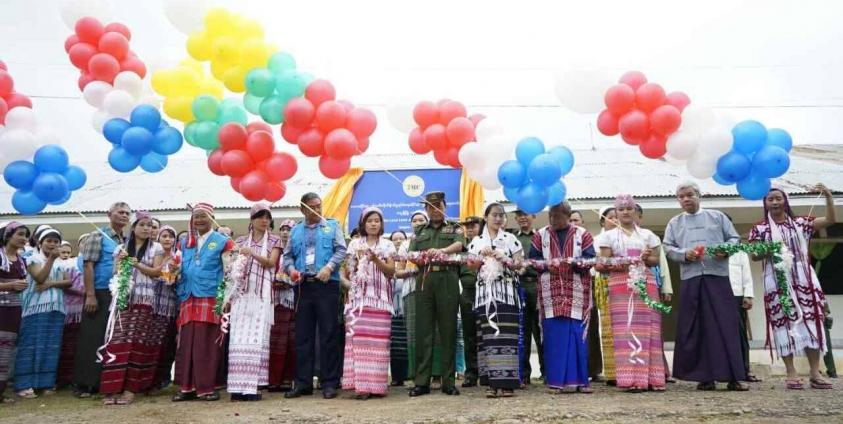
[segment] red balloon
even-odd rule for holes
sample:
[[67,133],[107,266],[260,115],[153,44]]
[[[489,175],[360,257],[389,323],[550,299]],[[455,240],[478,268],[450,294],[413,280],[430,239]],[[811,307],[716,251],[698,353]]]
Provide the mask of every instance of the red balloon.
[[410,148],[414,153],[419,154],[425,154],[429,153],[433,149],[425,142],[422,130],[417,126],[409,135],[409,144]]
[[446,128],[446,134],[450,146],[458,148],[475,138],[474,129],[474,125],[468,118],[462,117],[457,117],[449,122]]
[[619,131],[626,141],[633,140],[642,140],[648,137],[650,126],[648,116],[643,112],[636,109],[620,117],[618,124]]
[[21,107],[32,108],[32,103],[31,99],[27,96],[17,92],[13,92],[5,98],[9,110],[16,107]]
[[479,122],[486,118],[485,115],[481,114],[474,114],[468,117],[468,119],[474,124],[475,128]]
[[83,91],[86,85],[94,80],[92,76],[86,72],[83,72],[78,79],[78,86],[81,92],[82,91]]
[[344,125],[346,120],[346,112],[344,107],[340,104],[334,101],[325,101],[316,109],[316,126],[325,133],[327,133]]
[[82,42],[78,42],[71,47],[68,52],[71,63],[77,68],[87,73],[90,59],[98,52],[96,46]]
[[451,147],[446,151],[445,157],[448,165],[455,168],[461,168],[462,166],[459,160],[459,148]]
[[351,111],[355,109],[355,108],[354,104],[347,100],[338,100],[337,103],[341,104],[344,108],[346,112],[346,113],[350,113]]
[[120,71],[120,65],[117,59],[110,55],[105,53],[96,53],[89,61],[88,68],[92,77],[96,80],[112,83],[115,77]]
[[607,109],[602,111],[598,116],[597,121],[597,127],[599,131],[603,134],[607,136],[613,136],[619,134],[618,122],[618,118],[614,115]]
[[604,102],[610,112],[617,116],[621,116],[634,108],[635,100],[635,91],[629,86],[625,84],[618,84],[609,88],[604,96]]
[[274,152],[265,162],[264,169],[271,180],[280,181],[285,181],[293,177],[297,171],[297,162],[294,156],[289,153],[283,152]]
[[689,96],[683,92],[678,91],[667,94],[666,99],[667,104],[671,105],[677,108],[681,113],[687,105],[691,103]]
[[6,97],[11,94],[14,90],[14,83],[13,79],[9,73],[4,70],[0,70],[0,97]]
[[645,112],[650,112],[662,105],[665,104],[666,98],[665,92],[660,85],[653,83],[646,83],[638,88],[636,91],[636,104],[637,108],[642,110]]
[[454,119],[461,117],[465,118],[467,114],[465,106],[461,103],[456,101],[447,101],[439,106],[439,123],[446,126]]
[[3,125],[5,122],[5,116],[8,111],[8,106],[5,100],[1,98],[0,99],[0,125]]
[[286,192],[286,185],[282,182],[277,182],[273,181],[268,183],[266,187],[265,199],[270,202],[274,203],[279,201],[285,196]]
[[643,142],[639,144],[639,149],[646,158],[656,159],[663,157],[666,153],[666,137],[657,134],[653,134]]
[[677,130],[681,124],[681,113],[678,108],[667,104],[657,107],[650,115],[650,120],[653,131],[662,135],[668,136]]
[[630,145],[635,145],[635,146],[639,145],[644,142],[640,140],[639,139],[626,137],[622,135],[621,137],[624,142]]
[[440,164],[446,166],[451,166],[449,161],[448,150],[446,147],[441,149],[434,149],[433,151],[435,160]]
[[354,134],[344,128],[340,128],[332,131],[325,136],[324,142],[325,154],[338,159],[348,158],[356,153],[358,145]]
[[106,53],[114,57],[119,60],[125,58],[129,50],[129,42],[127,38],[118,32],[107,32],[99,39],[98,46],[98,50],[102,53]]
[[280,131],[282,138],[291,144],[297,144],[298,138],[304,131],[303,129],[297,128],[285,122],[281,126]]
[[447,148],[448,142],[446,134],[446,128],[440,124],[433,124],[425,129],[423,135],[426,144],[431,147],[434,151]]
[[90,17],[83,17],[76,22],[75,27],[75,32],[81,41],[95,45],[97,44],[104,31],[104,27],[97,19]]
[[246,142],[248,135],[247,130],[240,124],[236,122],[229,122],[220,127],[218,134],[220,149],[224,152],[235,150],[246,150]]
[[144,78],[147,72],[146,66],[137,56],[133,56],[130,52],[120,63],[120,70],[133,72],[142,78]]
[[239,186],[242,179],[242,177],[234,177],[230,178],[230,184],[233,189],[237,192],[239,193],[240,191]]
[[272,132],[272,127],[264,122],[259,121],[255,121],[247,124],[246,129],[247,133],[251,134],[256,131],[263,131],[267,132],[271,134]]
[[68,36],[65,41],[64,46],[66,53],[70,52],[71,47],[80,42],[79,37],[75,34],[71,34],[73,35]]
[[311,102],[313,106],[318,108],[323,102],[335,100],[336,96],[335,90],[332,84],[326,80],[318,79],[311,82],[307,87],[305,91],[305,98]]
[[248,135],[246,142],[246,150],[255,162],[259,162],[269,158],[273,154],[275,147],[272,134],[264,131],[256,131]]
[[221,163],[224,152],[220,149],[216,149],[207,157],[207,164],[210,171],[214,174],[220,176],[226,175],[222,168]]
[[122,34],[127,40],[131,41],[131,33],[128,27],[121,23],[114,22],[106,25],[104,28],[105,33],[116,32]]
[[346,126],[358,139],[370,137],[375,131],[377,124],[376,116],[370,110],[363,108],[355,108],[347,114],[347,119]]
[[221,168],[225,174],[234,177],[242,177],[251,171],[255,168],[255,164],[248,153],[242,150],[230,150],[232,151],[225,152],[221,160]]
[[350,168],[350,158],[339,159],[328,156],[322,156],[319,160],[319,168],[321,173],[328,178],[335,179],[340,178],[346,174]]
[[314,119],[315,113],[315,105],[305,98],[293,98],[285,106],[283,115],[285,124],[301,129],[309,127]]
[[239,191],[247,200],[254,201],[261,201],[266,195],[266,188],[268,181],[268,176],[262,171],[254,170],[242,177],[239,186]]
[[369,138],[357,138],[357,153],[355,154],[360,154],[364,153],[368,150],[369,144]]
[[0,70],[5,70],[7,71],[8,69],[5,63],[1,59],[0,62]]
[[321,156],[324,152],[324,135],[317,128],[312,128],[303,132],[298,139],[298,145],[299,149],[305,156],[312,157]]
[[415,121],[423,130],[439,121],[439,109],[435,104],[429,101],[421,101],[413,108],[413,116]]
[[625,84],[636,90],[641,86],[648,82],[646,76],[642,72],[636,71],[629,71],[622,76],[619,80],[619,83]]

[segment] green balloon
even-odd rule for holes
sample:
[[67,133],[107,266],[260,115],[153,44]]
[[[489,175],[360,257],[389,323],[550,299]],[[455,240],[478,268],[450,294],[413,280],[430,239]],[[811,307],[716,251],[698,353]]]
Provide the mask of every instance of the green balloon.
[[276,76],[276,91],[279,96],[286,99],[290,99],[303,96],[307,85],[307,83],[303,77],[302,79],[302,74],[294,71],[289,71]]
[[184,128],[184,137],[186,142],[192,146],[196,146],[195,139],[196,130],[198,123],[195,121],[188,123]]
[[219,124],[221,125],[230,122],[237,122],[244,126],[247,125],[248,121],[246,110],[241,106],[234,106],[222,110],[220,114]]
[[246,77],[245,83],[247,92],[258,97],[266,97],[272,94],[275,88],[276,83],[272,72],[265,68],[257,68],[249,72]]
[[261,102],[260,109],[260,117],[267,123],[273,125],[279,124],[283,122],[283,110],[287,101],[280,96],[275,95],[266,98]]
[[198,121],[215,121],[218,119],[220,103],[213,96],[207,95],[200,95],[193,100],[192,107],[192,112]]
[[237,108],[242,107],[242,101],[238,98],[225,98],[220,104],[220,109],[221,111],[226,109],[233,108]]
[[296,69],[296,63],[294,58],[290,54],[283,52],[277,52],[270,57],[268,64],[269,70],[275,73]]
[[264,98],[262,97],[258,97],[248,93],[246,93],[244,97],[244,105],[246,110],[250,113],[254,115],[259,115],[260,105]]
[[218,133],[219,131],[219,123],[212,121],[204,121],[196,123],[195,138],[195,142],[196,146],[206,150],[212,150],[219,147]]

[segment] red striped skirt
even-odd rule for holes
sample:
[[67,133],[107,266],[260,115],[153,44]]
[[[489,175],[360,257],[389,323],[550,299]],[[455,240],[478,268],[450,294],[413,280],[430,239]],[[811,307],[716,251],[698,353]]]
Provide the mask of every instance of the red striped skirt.
[[362,311],[353,324],[348,322],[349,331],[353,331],[353,335],[346,335],[344,366],[342,382],[342,389],[351,390],[361,394],[367,393],[381,395],[386,395],[388,387],[388,373],[390,361],[389,350],[389,344],[391,328],[391,314],[385,311],[364,307]]
[[152,387],[155,376],[162,343],[165,334],[164,327],[156,323],[157,316],[153,311],[152,307],[147,305],[131,305],[127,310],[120,312],[119,321],[114,327],[114,332],[111,340],[102,352],[103,358],[103,364],[100,383],[100,393],[107,394],[118,394],[127,390],[133,393],[141,393],[149,391]]
[[270,335],[270,353],[269,386],[276,386],[291,385],[294,378],[295,364],[295,311],[282,305],[276,305],[274,311],[274,322],[271,328]]

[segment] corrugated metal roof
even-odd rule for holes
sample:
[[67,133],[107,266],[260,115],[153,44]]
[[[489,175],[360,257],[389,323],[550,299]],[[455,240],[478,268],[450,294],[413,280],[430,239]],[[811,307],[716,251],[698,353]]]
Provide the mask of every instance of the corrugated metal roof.
[[[115,200],[127,201],[132,206],[154,211],[183,209],[188,202],[209,201],[220,209],[247,208],[252,204],[230,188],[228,178],[215,176],[208,171],[204,161],[194,159],[172,160],[164,171],[154,174],[138,171],[128,174],[114,172],[106,163],[97,161],[80,163],[88,172],[88,185],[74,193],[70,201],[60,206],[50,206],[44,213],[61,213],[69,211],[102,212]],[[643,198],[673,197],[675,185],[690,178],[682,163],[645,159],[635,149],[574,150],[576,165],[571,173],[565,177],[569,197],[575,199],[612,199],[617,193],[628,192]],[[807,193],[806,187],[822,181],[836,192],[843,192],[843,161],[829,162],[805,158],[796,149],[791,157],[791,168],[787,175],[776,182],[792,193]],[[300,157],[298,174],[287,184],[287,194],[275,207],[296,207],[299,198],[306,192],[326,193],[334,182],[319,174],[315,159]],[[414,169],[439,167],[430,155],[406,155],[369,155],[355,158],[352,165],[370,169]],[[734,186],[722,186],[709,179],[698,182],[705,196],[737,196]],[[0,203],[0,215],[15,214],[10,202]],[[10,199],[14,190],[3,184],[0,188],[0,198]],[[488,200],[504,200],[501,190],[486,192]]]

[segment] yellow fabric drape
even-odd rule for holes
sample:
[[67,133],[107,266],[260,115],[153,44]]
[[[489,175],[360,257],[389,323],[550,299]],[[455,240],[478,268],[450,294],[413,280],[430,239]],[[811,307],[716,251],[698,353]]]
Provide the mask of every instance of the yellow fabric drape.
[[484,202],[484,189],[480,184],[470,178],[464,168],[461,173],[460,190],[460,220],[462,221],[471,216],[481,216],[483,212]]
[[337,220],[340,228],[345,229],[349,209],[355,185],[363,174],[363,168],[351,168],[345,175],[336,181],[334,185],[328,193],[323,199],[322,206],[322,210],[324,218],[331,218]]

